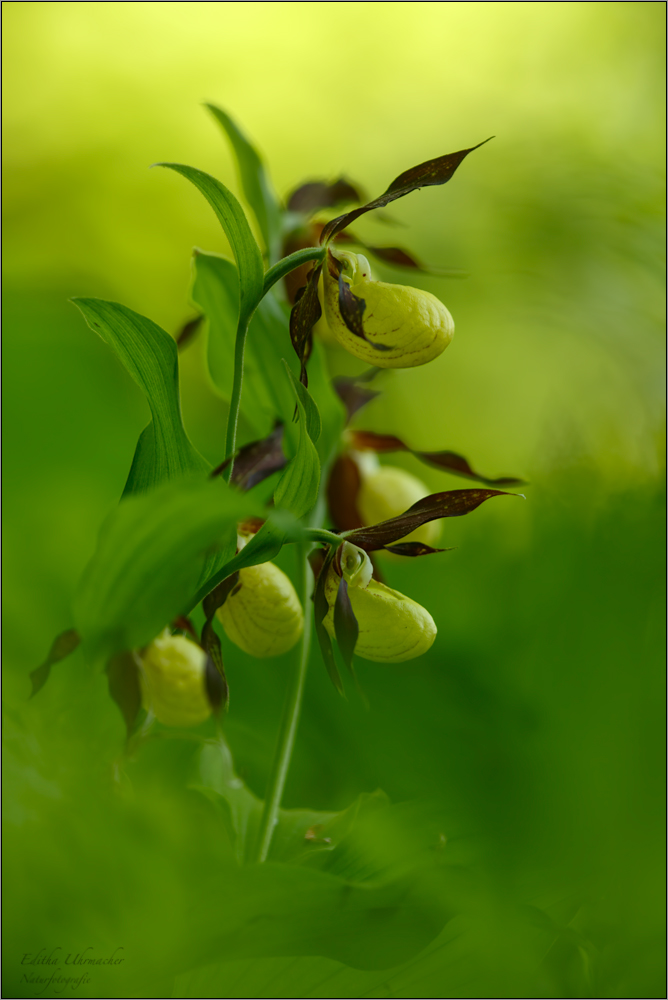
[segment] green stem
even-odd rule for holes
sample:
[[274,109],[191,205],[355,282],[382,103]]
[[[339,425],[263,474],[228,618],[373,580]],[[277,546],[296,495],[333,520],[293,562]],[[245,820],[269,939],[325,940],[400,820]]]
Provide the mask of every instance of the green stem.
[[301,591],[305,615],[304,629],[285,704],[261,820],[254,860],[261,863],[266,861],[275,827],[277,823],[280,805],[293,750],[302,701],[310,650],[311,632],[311,622],[310,601],[312,586],[312,575],[307,558],[307,546],[301,545],[299,556]]
[[229,464],[225,472],[225,479],[228,484],[231,480],[234,464],[234,457],[236,450],[236,440],[241,398],[244,364],[245,343],[250,317],[244,317],[240,316],[235,343],[233,380],[226,436],[225,455],[230,458]]
[[271,287],[293,270],[305,263],[316,260],[320,261],[324,258],[325,248],[319,247],[312,247],[297,251],[281,260],[267,271],[264,277],[263,295],[267,294]]
[[306,533],[308,538],[314,541],[324,541],[331,545],[334,545],[336,548],[343,543],[344,539],[342,536],[321,528],[307,528]]

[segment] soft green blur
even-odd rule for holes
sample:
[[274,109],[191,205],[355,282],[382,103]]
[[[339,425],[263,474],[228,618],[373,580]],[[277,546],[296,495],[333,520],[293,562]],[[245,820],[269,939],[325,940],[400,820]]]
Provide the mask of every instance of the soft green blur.
[[[455,552],[387,565],[388,582],[428,607],[440,630],[431,653],[405,666],[359,665],[370,707],[337,696],[315,654],[285,805],[337,810],[380,786],[397,803],[419,799],[476,874],[455,959],[432,961],[427,972],[350,987],[336,996],[662,996],[662,615],[662,197],[664,5],[653,3],[4,3],[5,301],[4,358],[6,817],[7,996],[33,996],[20,963],[26,951],[126,947],[126,967],[72,991],[79,996],[169,996],[170,978],[141,979],[132,941],[152,940],[152,969],[172,945],[164,928],[192,905],[192,885],[205,887],[216,852],[214,822],[182,789],[191,774],[188,748],[165,743],[135,765],[131,805],[115,796],[110,772],[122,740],[122,723],[101,676],[90,677],[78,654],[56,667],[45,691],[29,702],[27,673],[43,659],[54,635],[71,625],[70,601],[103,519],[118,500],[147,411],[139,392],[66,300],[75,294],[116,299],[175,332],[193,313],[187,302],[191,247],[226,252],[226,242],[209,207],[179,176],[147,167],[162,160],[192,163],[239,191],[230,151],[201,102],[219,103],[259,143],[281,196],[303,180],[347,174],[374,196],[411,164],[497,136],[467,159],[446,187],[423,190],[386,210],[394,226],[370,217],[356,226],[371,242],[401,244],[432,264],[466,269],[468,279],[424,278],[455,318],[455,340],[432,366],[382,375],[384,394],[357,417],[358,426],[398,435],[420,450],[453,449],[486,474],[527,478],[526,501],[498,498],[463,519],[444,522],[443,543]],[[257,662],[226,646],[232,701],[226,729],[242,777],[263,795],[290,661]],[[200,346],[183,354],[184,415],[194,441],[211,462],[222,459],[225,405],[205,391]],[[308,995],[271,967],[262,988],[246,979],[230,996],[328,996],[330,969]],[[535,948],[519,919],[531,905],[549,913],[566,932],[544,954]],[[467,483],[396,457],[435,491]],[[418,283],[404,272],[378,268],[384,280]],[[336,370],[359,370],[343,352],[331,356]]]

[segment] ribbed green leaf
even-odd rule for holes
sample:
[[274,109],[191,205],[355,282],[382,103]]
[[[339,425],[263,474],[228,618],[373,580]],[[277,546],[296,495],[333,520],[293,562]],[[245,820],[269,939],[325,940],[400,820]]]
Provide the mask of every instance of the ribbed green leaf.
[[82,313],[88,324],[115,352],[131,376],[145,394],[152,414],[152,420],[140,437],[123,495],[141,492],[187,475],[207,472],[210,466],[189,441],[182,422],[179,395],[178,352],[174,340],[163,330],[149,319],[120,304],[97,299],[77,298],[72,300]]
[[245,328],[263,293],[264,267],[261,252],[253,236],[242,208],[235,196],[219,181],[206,173],[185,165],[172,163],[161,163],[157,166],[163,166],[181,174],[198,188],[210,204],[219,220],[228,239],[237,265],[240,282],[240,300],[238,320],[238,329]]
[[142,646],[152,640],[169,621],[190,608],[212,546],[219,546],[218,560],[230,560],[236,548],[236,523],[245,516],[256,513],[248,497],[229,488],[219,479],[204,482],[190,481],[168,484],[144,494],[125,499],[103,525],[96,551],[81,580],[74,606],[76,625],[82,637],[84,652],[90,660],[107,659],[116,652]]
[[[274,499],[277,506],[283,507],[299,518],[304,516],[314,505],[317,499],[320,479],[320,462],[316,448],[310,432],[320,428],[319,416],[316,423],[313,411],[317,414],[315,404],[311,399],[309,407],[309,418],[301,393],[297,390],[294,375],[284,360],[285,369],[295,392],[299,417],[299,439],[296,453],[290,462],[275,491]],[[300,384],[300,388],[308,397],[308,390]]]
[[205,105],[222,127],[227,135],[235,152],[241,184],[246,198],[257,220],[269,257],[272,262],[278,259],[280,247],[281,227],[281,209],[271,185],[264,165],[258,153],[236,124],[225,111],[214,105]]

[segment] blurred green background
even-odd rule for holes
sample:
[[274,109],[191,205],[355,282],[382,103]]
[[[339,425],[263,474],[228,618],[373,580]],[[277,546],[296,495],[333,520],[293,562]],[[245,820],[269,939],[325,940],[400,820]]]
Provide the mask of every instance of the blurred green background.
[[[216,848],[213,821],[180,791],[189,774],[191,748],[166,743],[136,769],[130,803],[113,792],[110,774],[122,740],[122,723],[100,676],[91,677],[77,654],[57,667],[46,689],[28,703],[28,672],[43,659],[54,635],[71,625],[70,600],[102,521],[118,500],[147,410],[138,390],[66,299],[76,294],[120,300],[174,334],[192,313],[187,301],[192,246],[227,253],[227,244],[209,207],[180,177],[147,168],[161,159],[195,165],[239,190],[230,151],[200,102],[224,106],[261,148],[281,196],[304,180],[349,175],[373,196],[414,163],[497,136],[468,159],[448,186],[422,191],[391,207],[392,227],[368,217],[356,227],[371,242],[399,243],[431,263],[470,271],[467,280],[423,279],[448,306],[458,330],[451,348],[431,366],[383,376],[384,394],[360,415],[356,425],[401,436],[417,449],[455,449],[489,475],[516,474],[528,479],[527,502],[501,499],[443,527],[448,555],[388,565],[389,583],[429,607],[440,631],[430,654],[404,666],[359,665],[370,706],[337,697],[315,655],[285,805],[335,810],[380,786],[395,803],[417,801],[436,814],[457,865],[471,865],[473,885],[430,959],[376,980],[351,979],[332,946],[310,978],[291,958],[258,958],[248,967],[228,959],[213,993],[202,982],[177,996],[481,996],[610,997],[663,995],[663,523],[661,430],[663,409],[663,48],[665,5],[656,3],[3,3],[5,212],[4,295],[4,683],[6,714],[6,983],[13,996],[37,995],[20,962],[27,952],[124,946],[127,963],[73,990],[79,996],[168,996],[172,988],[169,969],[160,977],[167,942],[206,894]],[[258,663],[226,647],[233,706],[225,729],[241,775],[263,795],[290,659]],[[225,404],[203,390],[201,350],[193,345],[182,357],[184,420],[195,443],[212,462],[222,458]],[[526,912],[548,912],[560,935],[541,951],[527,929]],[[466,485],[408,458],[393,458],[436,490]],[[384,280],[417,282],[380,268]],[[333,354],[332,371],[350,362]]]

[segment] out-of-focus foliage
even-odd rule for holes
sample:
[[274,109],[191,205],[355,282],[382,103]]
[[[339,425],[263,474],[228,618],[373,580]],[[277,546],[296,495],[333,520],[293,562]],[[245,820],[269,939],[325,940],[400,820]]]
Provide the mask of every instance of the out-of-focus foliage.
[[[662,992],[662,509],[658,441],[661,410],[663,4],[643,3],[314,4],[5,3],[4,509],[5,517],[5,993],[25,997],[38,991],[25,976],[49,976],[49,967],[21,964],[25,954],[122,953],[123,964],[86,969],[91,981],[74,992],[94,996],[656,996]],[[454,315],[457,334],[447,353],[427,368],[384,374],[372,384],[383,392],[355,417],[356,426],[398,436],[417,452],[453,449],[493,476],[513,472],[531,481],[526,500],[484,505],[470,517],[445,521],[441,544],[457,551],[383,564],[388,583],[428,607],[440,630],[430,653],[406,665],[357,665],[369,705],[337,698],[314,653],[284,808],[332,814],[382,787],[392,804],[364,813],[330,854],[319,829],[311,845],[329,865],[303,863],[289,885],[277,865],[239,871],[224,821],[195,785],[198,743],[156,739],[120,768],[124,725],[101,674],[90,673],[78,651],[54,668],[48,685],[30,702],[29,671],[43,661],[53,636],[69,627],[75,585],[126,482],[138,434],[151,416],[140,391],[66,299],[74,294],[119,300],[174,334],[188,317],[191,247],[230,254],[214,216],[183,180],[147,167],[158,160],[197,163],[240,194],[228,149],[201,100],[224,106],[260,145],[281,195],[305,180],[346,175],[374,193],[408,165],[496,135],[445,188],[426,190],[385,210],[397,226],[367,218],[355,225],[369,244],[399,243],[430,264],[466,269],[468,280],[423,279]],[[263,795],[287,679],[288,656],[266,664],[222,641],[232,701],[225,729],[241,778],[258,798]],[[207,382],[201,336],[182,355],[183,420],[192,443],[215,465],[223,458],[226,407]],[[385,896],[374,921],[353,890],[355,919],[337,905],[343,883],[399,886],[409,872],[414,937],[388,913],[399,897]],[[462,483],[403,454],[390,457],[439,492]],[[360,370],[348,354],[330,353],[333,373]],[[432,885],[414,874],[443,855]],[[277,561],[292,573],[289,549]],[[242,442],[255,436],[242,420]]]

